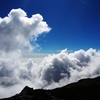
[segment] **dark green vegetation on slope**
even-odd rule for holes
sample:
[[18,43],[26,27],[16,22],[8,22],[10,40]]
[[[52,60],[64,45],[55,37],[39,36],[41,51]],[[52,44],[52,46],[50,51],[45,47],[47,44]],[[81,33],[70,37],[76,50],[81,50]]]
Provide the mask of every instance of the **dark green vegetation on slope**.
[[0,99],[1,100],[100,100],[100,77],[96,77],[98,78],[88,79],[83,79],[75,83],[70,84],[63,87],[54,89],[52,90],[45,90],[41,89],[33,90],[33,88],[29,88],[27,85],[19,94],[16,94],[15,96],[8,98],[4,99]]

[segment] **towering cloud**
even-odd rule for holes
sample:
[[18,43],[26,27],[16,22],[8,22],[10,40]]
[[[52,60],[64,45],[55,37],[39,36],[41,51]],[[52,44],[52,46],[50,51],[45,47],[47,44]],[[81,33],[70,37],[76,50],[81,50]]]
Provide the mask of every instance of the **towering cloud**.
[[50,30],[50,29],[45,21],[43,21],[43,17],[39,14],[32,15],[32,17],[30,18],[28,18],[26,12],[21,9],[14,9],[12,10],[11,10],[7,17],[3,18],[0,18],[0,50],[5,51],[3,52],[8,52],[12,51],[10,52],[17,50],[23,46],[28,40],[33,38],[34,39],[38,39],[36,38],[44,32],[49,32]]
[[[23,84],[24,80],[28,80],[31,81],[32,74],[34,78],[34,75],[30,72],[31,70],[31,65],[34,63],[30,62],[26,62],[28,63],[26,64],[21,63],[19,59],[21,55],[21,53],[22,52],[18,51],[24,47],[27,47],[28,49],[32,48],[31,44],[29,43],[30,39],[34,41],[38,38],[37,37],[45,32],[48,32],[52,29],[50,28],[49,28],[47,23],[44,20],[43,22],[43,17],[39,14],[35,14],[30,18],[29,19],[26,13],[26,12],[21,9],[12,9],[8,15],[9,16],[3,17],[5,18],[0,18],[0,87],[5,86],[5,87],[12,86],[13,86],[20,83],[21,84]],[[3,97],[2,91],[0,91],[0,97]],[[9,95],[8,93],[6,96]],[[0,90],[2,90],[1,88]]]

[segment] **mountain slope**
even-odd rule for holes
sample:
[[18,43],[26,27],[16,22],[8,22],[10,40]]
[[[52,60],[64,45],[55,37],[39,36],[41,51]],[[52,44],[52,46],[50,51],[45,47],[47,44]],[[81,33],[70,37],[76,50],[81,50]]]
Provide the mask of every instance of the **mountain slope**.
[[75,83],[70,84],[63,87],[51,90],[45,90],[41,89],[33,90],[33,88],[30,88],[27,86],[18,94],[10,98],[2,99],[0,99],[1,100],[99,100],[100,98],[100,77],[96,77],[98,78],[88,79],[83,79]]

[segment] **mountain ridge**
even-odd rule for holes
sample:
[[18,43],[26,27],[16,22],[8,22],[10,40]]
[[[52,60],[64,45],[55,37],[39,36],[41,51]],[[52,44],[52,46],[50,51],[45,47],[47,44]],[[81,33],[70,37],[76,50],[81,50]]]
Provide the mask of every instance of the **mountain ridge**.
[[13,96],[9,98],[0,99],[1,100],[99,100],[100,98],[100,75],[99,77],[93,78],[82,79],[77,82],[69,84],[65,86],[50,90],[38,89],[34,90],[34,89],[27,86],[25,87],[24,88],[20,93]]

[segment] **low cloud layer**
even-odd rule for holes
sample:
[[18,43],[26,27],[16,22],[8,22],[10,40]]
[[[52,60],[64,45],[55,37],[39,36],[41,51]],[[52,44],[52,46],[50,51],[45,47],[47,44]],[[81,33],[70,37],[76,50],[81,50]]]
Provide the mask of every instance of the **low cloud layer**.
[[[86,51],[82,50],[76,51],[72,53],[68,53],[67,50],[67,49],[61,51],[60,53],[56,54],[49,55],[43,59],[43,60],[40,64],[36,64],[33,60],[29,60],[29,61],[23,63],[16,59],[0,61],[1,62],[0,65],[0,97],[3,97],[12,95],[20,91],[26,85],[30,86],[34,88],[47,88],[51,89],[53,88],[60,87],[67,84],[78,81],[79,79],[86,78],[91,77],[89,78],[95,77],[100,75],[100,61],[99,63],[100,57],[100,51],[95,51],[97,50],[90,48],[92,49],[90,49]],[[9,93],[4,91],[8,91],[9,89]],[[5,94],[2,93],[6,92],[5,93]]]
[[21,91],[22,88],[26,85],[30,86],[34,88],[49,88],[49,89],[58,87],[74,82],[78,81],[80,79],[90,77],[95,77],[100,75],[100,51],[98,51],[92,48],[86,51],[82,50],[79,50],[72,53],[68,53],[66,49],[57,54],[52,54],[45,57],[40,64],[35,63],[34,61],[30,59],[26,62],[22,62],[20,61],[21,51],[19,51],[23,45],[24,47],[26,43],[27,44],[30,39],[34,39],[34,42],[37,38],[37,37],[45,32],[49,32],[50,30],[46,22],[43,21],[43,17],[42,16],[38,14],[34,15],[30,18],[28,18],[25,12],[21,9],[13,9],[8,15],[8,16],[4,18],[0,18],[0,51],[1,55],[0,58],[0,98],[7,97],[15,94]]
[[[48,87],[53,88],[55,88],[55,84],[56,86],[60,86],[68,84],[72,82],[75,82],[79,80],[80,79],[90,77],[95,77],[99,75],[100,75],[100,61],[99,63],[100,55],[100,51],[96,51],[95,49],[90,48],[90,49],[86,51],[82,50],[76,51],[73,53],[69,53],[68,54],[67,49],[63,50],[58,54],[49,55],[48,57],[44,58],[44,59],[41,64],[41,70],[40,70],[42,79],[46,80],[47,82]],[[53,86],[52,84],[53,82]]]

